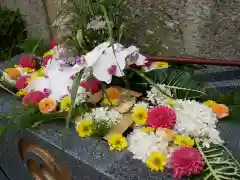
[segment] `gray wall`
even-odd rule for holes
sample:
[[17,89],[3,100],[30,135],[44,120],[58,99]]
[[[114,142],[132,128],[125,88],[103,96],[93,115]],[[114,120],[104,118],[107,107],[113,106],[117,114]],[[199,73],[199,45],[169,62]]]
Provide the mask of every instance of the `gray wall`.
[[[128,26],[127,31],[127,42],[136,44],[141,47],[141,50],[150,54],[178,56],[186,56],[228,59],[240,59],[240,48],[239,44],[240,34],[240,21],[239,23],[240,4],[240,0],[123,0],[123,6],[122,15],[126,17]],[[28,24],[29,32],[29,36],[34,37],[43,37],[48,40],[50,36],[47,20],[47,16],[52,23],[56,14],[56,5],[55,0],[0,0],[1,3],[13,9],[18,7],[23,15]],[[46,7],[44,10],[44,3]]]
[[47,21],[47,13],[44,7],[44,1],[40,0],[0,0],[0,4],[1,6],[5,6],[9,8],[14,10],[19,9],[23,17],[26,22],[28,31],[28,35],[29,37],[40,38],[44,38],[45,40],[49,40],[50,38],[50,34],[49,27]]
[[203,57],[229,59],[240,59],[240,48],[239,44],[240,32],[240,21],[239,17],[240,9],[240,0],[154,0],[127,0],[133,5],[126,9],[130,12],[128,17],[129,21],[132,25],[130,36],[134,38],[134,43],[136,43],[142,47],[148,52],[152,52],[157,54],[178,55],[183,55]]

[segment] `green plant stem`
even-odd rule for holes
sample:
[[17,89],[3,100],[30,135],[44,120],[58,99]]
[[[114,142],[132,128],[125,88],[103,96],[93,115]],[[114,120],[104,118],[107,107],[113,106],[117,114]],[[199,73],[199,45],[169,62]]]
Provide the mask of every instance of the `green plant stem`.
[[82,75],[82,71],[80,71],[77,76],[74,82],[73,81],[71,96],[71,103],[68,113],[68,115],[66,120],[66,124],[65,125],[66,129],[69,129],[70,123],[73,113],[75,105],[75,101],[77,93],[81,79]]
[[13,95],[15,96],[17,95],[5,87],[0,83],[0,88],[1,88]]
[[171,89],[175,89],[182,90],[191,91],[200,93],[204,95],[206,93],[201,91],[200,91],[192,89],[191,89],[180,87],[175,86],[165,85],[165,87],[167,87]]
[[149,78],[144,74],[143,73],[133,69],[130,69],[133,71],[144,79],[151,85],[154,87],[160,92],[166,96],[170,98],[173,98],[170,96],[165,92],[158,86]]

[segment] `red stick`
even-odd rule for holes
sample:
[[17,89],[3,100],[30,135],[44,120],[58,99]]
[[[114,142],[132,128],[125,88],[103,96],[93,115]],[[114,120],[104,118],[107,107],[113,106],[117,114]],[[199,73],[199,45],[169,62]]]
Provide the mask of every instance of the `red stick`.
[[161,57],[147,56],[147,60],[150,61],[156,62],[157,61],[162,61],[167,62],[171,64],[171,63],[186,64],[193,64],[210,65],[227,66],[240,66],[240,60],[222,60],[208,59],[194,58],[176,57]]

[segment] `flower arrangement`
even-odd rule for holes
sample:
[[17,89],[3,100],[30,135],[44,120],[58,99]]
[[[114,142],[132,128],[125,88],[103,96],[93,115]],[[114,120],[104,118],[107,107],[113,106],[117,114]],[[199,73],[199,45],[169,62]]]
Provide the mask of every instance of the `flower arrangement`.
[[[145,56],[140,53],[138,48],[134,46],[124,47],[119,41],[113,42],[117,37],[111,34],[115,22],[110,20],[104,5],[92,3],[91,7],[96,7],[97,15],[102,14],[102,16],[91,16],[91,9],[83,15],[81,10],[78,14],[71,13],[59,18],[55,23],[58,27],[64,41],[59,44],[52,43],[52,48],[39,59],[33,56],[25,56],[20,59],[19,64],[4,70],[1,75],[1,82],[15,86],[16,93],[14,95],[21,97],[20,109],[14,115],[2,117],[12,119],[16,125],[24,125],[24,127],[34,127],[47,121],[65,119],[67,128],[72,121],[80,138],[95,136],[105,139],[108,143],[111,151],[122,151],[126,149],[132,153],[134,159],[138,159],[153,171],[162,172],[170,168],[174,178],[179,179],[185,176],[203,175],[203,179],[239,179],[240,165],[224,146],[216,125],[220,119],[231,116],[229,108],[225,105],[211,100],[203,101],[207,94],[202,87],[192,79],[188,72],[172,66],[165,62],[150,62]],[[86,18],[80,29],[76,30],[75,19],[81,17]],[[95,40],[91,34],[101,34],[100,38]],[[118,32],[122,26],[116,25]],[[128,129],[132,131],[126,135],[125,133]],[[70,3],[71,9],[76,6]],[[78,45],[71,40],[77,40]],[[13,92],[3,86],[8,92]],[[10,126],[5,126],[4,131]]]

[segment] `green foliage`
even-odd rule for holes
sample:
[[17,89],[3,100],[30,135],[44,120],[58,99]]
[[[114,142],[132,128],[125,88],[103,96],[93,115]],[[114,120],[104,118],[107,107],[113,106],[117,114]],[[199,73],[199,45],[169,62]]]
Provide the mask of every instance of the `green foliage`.
[[22,40],[25,39],[26,35],[25,28],[25,24],[20,15],[19,10],[15,11],[10,10],[4,7],[0,7],[0,18],[1,16],[0,25],[0,45],[1,43],[0,50],[0,58],[1,60],[5,60],[11,57],[15,54],[19,52],[19,50],[16,45]]
[[104,120],[100,120],[98,121],[94,121],[94,133],[93,135],[97,137],[103,137],[108,133],[111,128],[111,126],[110,126],[108,121]]
[[44,53],[48,51],[50,47],[41,39],[40,40],[38,39],[34,39],[28,38],[26,39],[22,42],[21,42],[19,46],[20,46],[22,50],[23,49],[24,52],[29,53],[33,53],[37,56],[43,56]]
[[235,90],[221,93],[217,93],[214,91],[209,91],[208,89],[207,93],[208,94],[200,99],[202,101],[212,100],[215,101],[220,104],[224,104],[227,106],[228,106],[230,113],[229,111],[229,116],[224,118],[224,121],[229,121],[233,123],[239,123],[240,115],[239,113],[240,109],[240,95],[239,91]]
[[68,114],[66,121],[66,128],[68,129],[70,125],[71,119],[72,119],[76,108],[75,107],[75,102],[77,94],[77,93],[82,76],[83,72],[84,71],[80,71],[77,75],[77,76],[74,81],[71,89],[72,90],[71,95],[71,104],[69,109]]
[[233,179],[237,180],[240,179],[240,165],[237,160],[236,160],[225,146],[221,145],[213,145],[212,144],[210,148],[204,148],[200,143],[196,142],[197,147],[204,159],[206,166],[206,168],[202,176],[203,176],[202,179],[205,180],[215,179],[216,180],[228,180]]
[[8,122],[0,128],[0,135],[1,135],[7,131],[9,129],[15,129],[19,130],[33,127],[37,127],[36,126],[41,124],[42,123],[58,120],[64,121],[65,117],[65,114],[61,112],[52,113],[48,114],[44,114],[40,113],[38,107],[34,107],[25,109],[22,104],[18,103],[14,103],[11,112],[7,113],[0,112],[0,118]]
[[[75,50],[78,54],[85,53],[92,49],[99,44],[107,40],[109,36],[109,24],[111,24],[111,29],[112,29],[110,37],[114,40],[118,40],[122,39],[124,26],[121,20],[121,16],[116,13],[121,1],[113,0],[99,0],[101,1],[88,0],[84,1],[80,0],[72,0],[65,4],[62,2],[60,6],[58,15],[58,19],[55,24],[61,37],[63,41]],[[92,26],[98,26],[97,20],[104,24],[102,28],[92,28]],[[91,25],[91,22],[95,22],[95,25]],[[106,17],[108,17],[108,22],[106,22]],[[103,6],[104,8],[105,11],[103,11]]]
[[[201,97],[205,94],[205,90],[202,83],[196,81],[192,79],[191,73],[185,70],[179,69],[175,67],[168,67],[170,68],[162,69],[158,69],[146,72],[134,71],[131,69],[126,70],[125,73],[128,82],[132,82],[130,88],[137,91],[144,93],[148,90],[149,90],[150,86],[156,86],[156,84],[164,84],[171,90],[174,97],[175,98],[185,99],[186,98],[190,99],[194,98]],[[120,83],[119,79],[114,78],[116,79],[113,80],[113,84],[118,84]],[[155,87],[158,89],[160,88]]]

